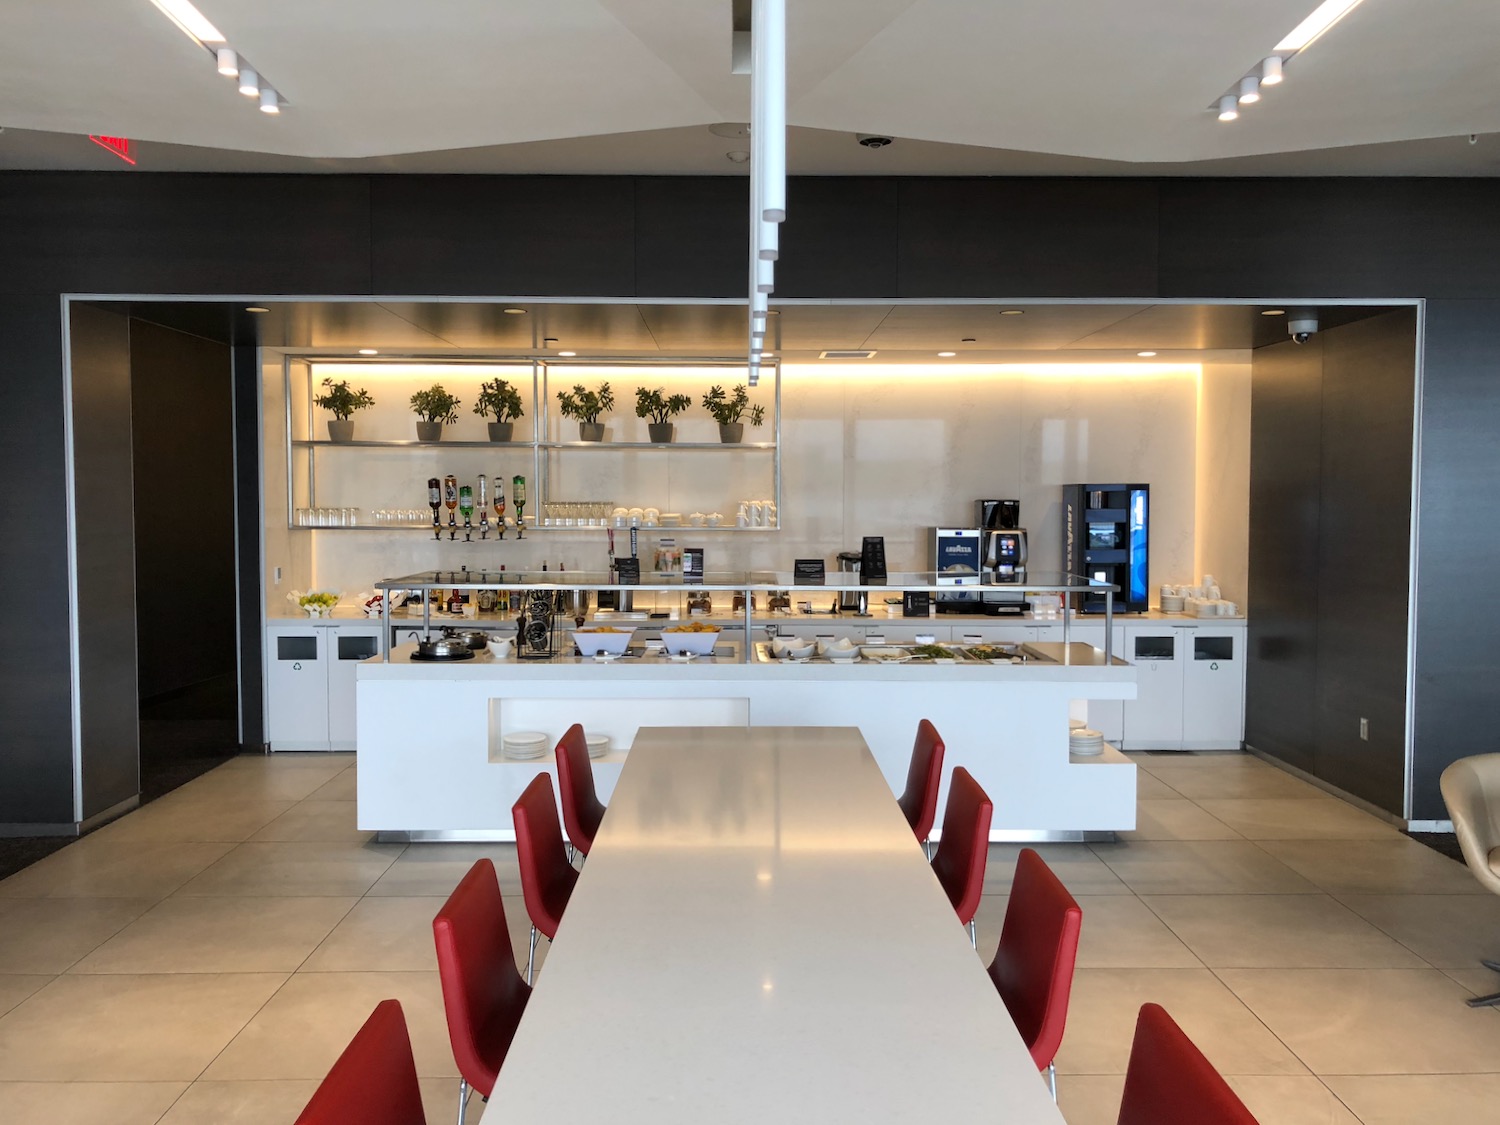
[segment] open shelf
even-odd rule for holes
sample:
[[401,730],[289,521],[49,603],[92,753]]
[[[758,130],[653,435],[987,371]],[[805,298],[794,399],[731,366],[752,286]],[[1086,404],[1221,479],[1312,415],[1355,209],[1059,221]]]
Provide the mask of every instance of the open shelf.
[[403,439],[381,440],[353,440],[346,442],[336,442],[324,439],[296,439],[290,444],[297,448],[339,449],[344,448],[412,448],[431,449],[447,447],[506,449],[530,449],[534,443],[527,441],[512,441],[508,442],[441,440],[433,442]]
[[540,448],[563,450],[655,450],[773,452],[776,448],[775,442],[752,442],[732,443],[710,442],[676,442],[662,443],[640,442],[610,442],[555,441],[538,443]]

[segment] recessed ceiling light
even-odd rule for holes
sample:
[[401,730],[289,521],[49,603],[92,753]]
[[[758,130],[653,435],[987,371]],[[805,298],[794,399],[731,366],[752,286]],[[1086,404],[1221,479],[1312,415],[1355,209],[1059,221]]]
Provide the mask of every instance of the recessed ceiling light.
[[971,343],[976,342],[976,338],[966,337],[967,338],[962,338],[961,342],[966,343]]
[[358,354],[367,356],[378,354],[378,350],[371,348],[362,348],[358,350]]
[[1000,315],[1013,316],[1023,315],[1025,310],[1019,309],[1006,309],[1001,310]]
[[514,315],[524,315],[528,312],[525,308],[511,307],[506,307],[502,309],[503,314]]
[[558,342],[558,338],[554,337],[544,337],[544,344],[550,343],[554,343]]
[[244,311],[251,313],[267,313],[271,310],[266,307],[258,306],[247,306]]
[[153,4],[166,15],[188,36],[201,44],[217,44],[225,42],[225,38],[209,20],[188,0],[152,0]]
[[947,358],[955,357],[957,353],[953,351],[944,351],[937,353],[938,357]]
[[574,357],[577,353],[574,351],[559,351],[557,354],[561,357]]
[[1285,315],[1285,310],[1279,309],[1268,309],[1261,311],[1260,315],[1265,316],[1276,316]]
[[767,313],[768,316],[781,316],[781,311],[776,309],[769,309]]
[[1141,351],[1136,353],[1138,357],[1145,358],[1155,357],[1158,353],[1155,351]]
[[1361,0],[1324,0],[1315,10],[1274,47],[1277,52],[1302,50],[1309,46],[1357,5]]

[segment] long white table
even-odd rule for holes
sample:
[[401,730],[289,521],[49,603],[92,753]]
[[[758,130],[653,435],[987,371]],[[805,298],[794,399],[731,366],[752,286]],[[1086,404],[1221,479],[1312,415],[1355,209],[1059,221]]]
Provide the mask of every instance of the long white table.
[[643,728],[628,759],[483,1118],[485,1125],[665,1125],[914,1122],[981,1119],[1016,1125],[1062,1125],[1062,1119],[856,728]]

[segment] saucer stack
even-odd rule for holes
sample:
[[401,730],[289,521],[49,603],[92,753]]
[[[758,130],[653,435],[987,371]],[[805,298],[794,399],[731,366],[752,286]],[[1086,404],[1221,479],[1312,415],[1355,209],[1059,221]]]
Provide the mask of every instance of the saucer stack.
[[512,760],[534,760],[540,758],[547,752],[549,741],[548,735],[543,732],[533,731],[514,731],[503,736],[503,757]]
[[608,753],[611,743],[610,737],[606,735],[587,733],[586,738],[589,759],[598,759],[603,757]]
[[1071,756],[1089,757],[1102,755],[1104,741],[1102,733],[1085,727],[1069,731],[1069,750]]

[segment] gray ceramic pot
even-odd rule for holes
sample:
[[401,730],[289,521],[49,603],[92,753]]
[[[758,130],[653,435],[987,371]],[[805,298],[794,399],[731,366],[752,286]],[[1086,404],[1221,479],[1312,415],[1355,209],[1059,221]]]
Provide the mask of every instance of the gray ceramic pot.
[[670,423],[654,423],[648,424],[649,439],[653,443],[670,443],[674,440],[675,424]]
[[728,444],[737,444],[743,441],[744,423],[719,424],[719,432],[721,443]]
[[514,422],[492,422],[487,423],[490,442],[510,442],[513,436]]
[[327,422],[328,431],[330,440],[334,442],[348,442],[354,440],[354,419],[340,420],[335,419]]
[[603,440],[604,432],[604,424],[598,423],[579,422],[580,440],[585,441],[599,442]]
[[417,439],[423,442],[437,442],[442,440],[443,435],[444,423],[440,422],[432,422],[418,421],[416,425]]

